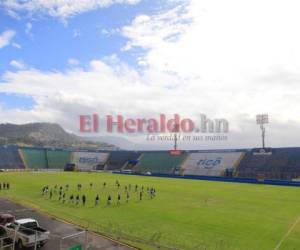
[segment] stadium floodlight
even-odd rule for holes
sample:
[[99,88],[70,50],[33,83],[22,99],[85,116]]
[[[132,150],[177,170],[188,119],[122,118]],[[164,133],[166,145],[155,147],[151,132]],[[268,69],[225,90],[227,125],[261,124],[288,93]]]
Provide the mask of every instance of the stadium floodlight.
[[257,124],[261,125],[266,124],[269,122],[268,118],[268,114],[260,114],[256,116],[256,118]]
[[172,131],[173,133],[174,131],[174,148],[175,152],[177,150],[178,142],[177,133],[179,132],[179,128],[180,128],[179,124],[175,123],[177,124],[174,124]]
[[262,133],[262,148],[265,148],[265,129],[264,124],[268,124],[269,122],[268,114],[258,114],[256,117],[256,121],[259,126],[260,124],[260,126]]

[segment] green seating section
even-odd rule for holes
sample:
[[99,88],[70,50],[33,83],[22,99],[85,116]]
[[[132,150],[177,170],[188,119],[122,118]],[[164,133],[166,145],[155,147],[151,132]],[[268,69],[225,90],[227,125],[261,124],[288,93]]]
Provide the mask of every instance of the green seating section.
[[179,169],[180,166],[185,157],[185,154],[179,155],[181,156],[170,155],[169,152],[148,152],[142,154],[141,158],[133,170],[136,172],[141,173],[145,173],[149,172],[154,173],[171,174],[175,172],[176,169]]
[[70,162],[70,152],[68,151],[47,150],[47,154],[48,168],[53,169],[64,169],[65,165]]
[[38,149],[22,148],[24,149],[20,149],[20,153],[26,167],[26,168],[37,169],[47,168],[46,152],[47,151],[42,149]]

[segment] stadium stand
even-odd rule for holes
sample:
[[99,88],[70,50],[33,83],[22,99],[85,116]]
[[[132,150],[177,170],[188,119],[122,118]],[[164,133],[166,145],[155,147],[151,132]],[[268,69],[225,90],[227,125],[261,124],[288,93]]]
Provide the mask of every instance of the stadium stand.
[[196,153],[190,153],[182,166],[181,171],[182,175],[194,175],[215,176],[229,176],[229,171],[232,173],[239,163],[244,154],[243,152],[198,152]]
[[70,163],[74,163],[78,169],[83,170],[90,170],[101,169],[106,163],[109,156],[109,153],[105,152],[95,152],[81,151],[77,151],[75,152],[71,152]]
[[26,168],[35,169],[39,169],[48,168],[48,164],[46,154],[46,149],[25,148],[24,148],[20,148],[19,151],[22,159]]
[[48,162],[48,168],[51,169],[64,169],[65,165],[70,162],[70,153],[69,151],[61,150],[47,150],[47,153],[46,158]]
[[1,146],[0,149],[0,169],[21,169],[25,168],[25,167],[21,158],[19,154],[18,149],[16,146]]
[[135,160],[129,160],[125,165],[122,170],[128,170],[132,171],[135,166],[136,166],[139,161],[139,158]]
[[241,162],[237,172],[239,177],[252,178],[257,178],[258,176],[262,176],[267,179],[284,179],[288,180],[294,178],[299,178],[300,174],[300,148],[278,148],[276,149],[272,149],[271,153],[267,154],[262,153],[262,154],[257,153],[253,150],[249,151]]
[[128,166],[129,161],[131,163],[132,163],[138,159],[141,154],[141,153],[129,151],[113,151],[111,152],[106,165],[105,170],[121,170],[122,168],[126,169],[130,169],[131,165],[133,168],[132,164]]
[[240,177],[251,178],[255,178],[258,176],[257,175],[261,174],[266,170],[264,167],[267,161],[270,156],[268,155],[254,155],[253,152],[247,152],[245,156],[242,160],[237,170],[237,175]]
[[78,169],[85,170],[99,169],[112,170],[129,170],[137,173],[170,174],[190,176],[209,176],[246,178],[271,180],[294,180],[300,178],[300,148],[277,148],[269,149],[265,152],[261,149],[237,150],[215,150],[183,152],[179,156],[170,154],[170,151],[156,151],[146,152],[124,151],[101,152],[89,151],[72,151],[61,149],[53,149],[35,148],[11,146],[0,146],[0,169],[63,169],[67,163],[75,164]]
[[139,173],[146,173],[148,172],[153,173],[157,173],[170,174],[175,173],[176,169],[178,169],[182,163],[186,156],[186,154],[184,153],[180,155],[172,155],[168,152],[163,152],[159,151],[161,152],[149,152],[143,153],[138,163],[134,166],[133,171]]

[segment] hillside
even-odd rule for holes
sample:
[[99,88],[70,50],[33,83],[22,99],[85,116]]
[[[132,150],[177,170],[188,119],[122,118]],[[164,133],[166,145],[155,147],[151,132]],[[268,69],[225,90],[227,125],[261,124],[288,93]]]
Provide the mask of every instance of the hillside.
[[13,144],[30,146],[43,147],[60,147],[75,148],[98,149],[105,149],[114,150],[118,149],[114,145],[102,142],[98,142],[92,141],[87,139],[65,131],[59,124],[51,123],[30,123],[26,124],[19,125],[13,124],[0,124],[0,144]]

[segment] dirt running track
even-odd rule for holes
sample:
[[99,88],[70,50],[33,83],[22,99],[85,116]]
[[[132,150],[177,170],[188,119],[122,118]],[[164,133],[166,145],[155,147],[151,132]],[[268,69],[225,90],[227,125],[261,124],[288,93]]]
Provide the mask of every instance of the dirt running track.
[[[63,222],[42,214],[32,209],[30,209],[2,198],[0,198],[0,213],[9,213],[14,215],[17,219],[22,218],[34,218],[39,222],[41,226],[49,230],[50,232],[50,239],[45,246],[40,249],[47,250],[60,250],[60,238],[82,231],[82,229],[74,225]],[[88,241],[90,245],[89,250],[125,250],[134,249],[110,240],[104,237],[92,233],[88,233]]]

